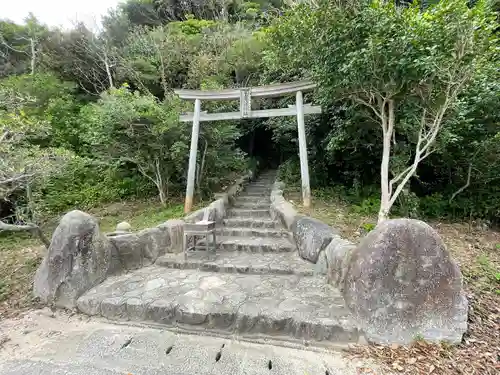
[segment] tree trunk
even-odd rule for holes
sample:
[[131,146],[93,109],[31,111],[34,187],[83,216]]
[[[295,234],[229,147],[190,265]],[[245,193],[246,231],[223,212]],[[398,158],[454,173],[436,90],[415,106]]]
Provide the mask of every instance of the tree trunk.
[[36,53],[35,42],[33,38],[30,38],[31,52],[31,75],[34,75],[35,71],[36,55]]
[[164,188],[159,188],[159,197],[160,201],[163,206],[166,206],[167,200],[167,198],[164,190],[162,189]]
[[388,101],[384,100],[381,104],[380,110],[383,133],[383,151],[381,165],[381,203],[378,215],[378,224],[388,219],[389,212],[391,207],[391,188],[389,180],[389,168],[391,149],[391,143],[394,126],[394,103],[392,99]]
[[0,221],[0,232],[3,231],[12,231],[16,232],[23,231],[28,231],[37,236],[42,242],[45,246],[47,248],[49,248],[50,244],[50,242],[45,236],[39,226],[36,225],[32,223],[27,224],[23,225],[18,225],[8,224],[2,221]]
[[108,60],[107,54],[105,54],[104,57],[104,62],[105,68],[109,83],[109,88],[114,88],[113,80],[111,72],[110,67]]

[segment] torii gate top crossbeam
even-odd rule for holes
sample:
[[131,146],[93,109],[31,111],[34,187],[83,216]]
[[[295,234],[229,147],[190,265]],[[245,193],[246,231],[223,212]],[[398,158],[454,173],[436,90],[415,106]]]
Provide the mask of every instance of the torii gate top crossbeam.
[[200,99],[201,100],[223,100],[240,99],[241,93],[243,91],[248,91],[251,97],[272,97],[281,96],[299,91],[307,91],[315,88],[316,84],[308,80],[303,81],[299,81],[282,84],[269,85],[247,88],[226,89],[213,91],[207,90],[208,91],[199,90],[179,89],[174,91],[181,99],[192,100]]
[[[309,177],[304,119],[304,114],[321,114],[321,107],[303,103],[303,92],[313,89],[317,86],[311,81],[306,80],[281,84],[253,87],[246,87],[213,91],[191,90],[180,89],[174,91],[181,99],[194,100],[194,113],[180,115],[179,121],[193,123],[187,181],[185,205],[185,213],[190,212],[193,204],[193,199],[199,130],[200,121],[229,120],[234,119],[257,118],[296,115],[298,129],[303,201],[305,207],[310,207],[310,194]],[[282,96],[294,93],[296,97],[296,105],[285,108],[257,110],[252,109],[252,98],[261,98]],[[240,100],[240,112],[214,113],[201,112],[201,100]]]

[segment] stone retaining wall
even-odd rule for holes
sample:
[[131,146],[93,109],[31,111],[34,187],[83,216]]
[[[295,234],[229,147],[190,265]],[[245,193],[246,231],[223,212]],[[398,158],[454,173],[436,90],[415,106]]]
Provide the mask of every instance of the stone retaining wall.
[[315,264],[316,273],[327,274],[327,281],[341,291],[347,306],[369,341],[380,343],[392,343],[407,344],[419,337],[429,341],[444,341],[459,344],[467,328],[467,301],[462,285],[462,276],[456,262],[452,259],[438,233],[423,221],[408,219],[393,219],[382,222],[356,245],[342,238],[336,230],[318,220],[299,214],[283,196],[283,184],[277,181],[274,185],[271,195],[271,214],[278,219],[292,232],[300,256]]
[[45,303],[66,308],[74,308],[79,297],[88,290],[105,280],[108,276],[126,272],[153,264],[162,254],[182,252],[184,223],[202,220],[206,213],[208,219],[220,222],[224,216],[227,208],[234,198],[254,176],[254,172],[250,171],[240,178],[224,193],[219,195],[210,205],[187,216],[183,219],[169,220],[155,227],[142,230],[138,232],[127,232],[123,229],[130,230],[130,225],[123,223],[116,229],[122,229],[112,233],[104,234],[100,231],[97,219],[81,211],[72,211],[63,216],[53,235],[50,247],[36,274],[34,282],[34,294]]

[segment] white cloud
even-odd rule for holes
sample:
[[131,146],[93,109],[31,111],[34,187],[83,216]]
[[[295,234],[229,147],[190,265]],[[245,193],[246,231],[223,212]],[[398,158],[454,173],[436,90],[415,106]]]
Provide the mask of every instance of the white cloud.
[[106,14],[108,9],[116,7],[117,4],[124,0],[16,0],[0,0],[0,19],[9,19],[17,23],[22,23],[25,17],[31,12],[42,22],[50,26],[61,26],[67,28],[71,27],[76,21],[84,22],[91,27],[99,21],[102,15]]

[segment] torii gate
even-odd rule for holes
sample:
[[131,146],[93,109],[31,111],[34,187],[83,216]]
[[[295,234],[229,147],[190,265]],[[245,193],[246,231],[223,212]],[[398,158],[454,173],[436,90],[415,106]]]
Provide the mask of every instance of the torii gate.
[[[312,81],[299,81],[290,83],[253,87],[247,87],[214,91],[191,90],[181,89],[173,91],[182,99],[194,100],[194,112],[179,116],[181,122],[192,122],[192,130],[189,163],[184,213],[190,213],[193,203],[194,184],[200,121],[231,120],[235,119],[260,118],[297,115],[300,163],[301,169],[301,179],[303,203],[304,207],[310,207],[310,190],[304,117],[305,114],[321,114],[321,107],[303,103],[303,92],[317,87]],[[292,93],[296,93],[296,105],[287,108],[256,110],[251,109],[251,98],[262,98],[282,96]],[[237,100],[240,99],[240,112],[210,113],[201,110],[201,100]]]

